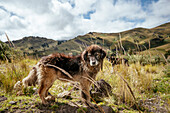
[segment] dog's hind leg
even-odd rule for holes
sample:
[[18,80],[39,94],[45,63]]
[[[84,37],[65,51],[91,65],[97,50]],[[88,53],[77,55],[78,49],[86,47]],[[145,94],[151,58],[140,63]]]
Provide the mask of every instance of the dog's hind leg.
[[42,80],[40,84],[39,95],[41,99],[43,104],[47,104],[47,101],[51,100],[49,101],[54,101],[55,99],[52,95],[48,95],[48,91],[51,87],[53,84],[55,80],[56,79],[50,79],[52,78],[48,77],[47,78]]
[[51,87],[53,85],[49,86],[47,90],[46,89],[45,97],[48,97],[46,96],[51,95],[48,91]]
[[41,80],[39,91],[38,92],[41,100],[43,104],[47,104],[47,100],[46,102],[45,98],[47,87],[45,85],[45,80],[43,80],[42,82]]
[[53,83],[50,85],[49,86],[47,90],[46,89],[45,97],[47,98],[44,98],[48,101],[54,102],[55,101],[55,97],[48,92],[48,91],[51,87]]

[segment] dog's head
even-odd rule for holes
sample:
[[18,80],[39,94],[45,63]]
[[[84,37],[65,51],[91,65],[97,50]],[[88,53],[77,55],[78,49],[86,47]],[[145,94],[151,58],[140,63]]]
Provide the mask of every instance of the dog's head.
[[94,67],[95,66],[99,66],[97,65],[101,64],[101,69],[103,65],[103,59],[105,58],[106,54],[105,50],[100,47],[101,46],[96,45],[92,45],[86,48],[86,49],[82,54],[82,59],[90,66]]

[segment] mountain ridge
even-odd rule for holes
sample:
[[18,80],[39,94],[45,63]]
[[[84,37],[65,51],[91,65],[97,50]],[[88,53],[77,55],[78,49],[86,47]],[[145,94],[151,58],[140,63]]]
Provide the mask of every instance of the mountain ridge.
[[[169,45],[170,41],[169,37],[170,35],[170,22],[169,22],[150,29],[146,28],[141,28],[141,27],[128,30],[117,33],[106,33],[94,32],[90,32],[84,35],[79,35],[76,37],[72,39],[68,40],[63,40],[59,41],[57,40],[49,39],[42,37],[35,37],[33,36],[25,37],[19,40],[13,41],[12,41],[18,49],[22,51],[27,53],[28,55],[32,54],[36,52],[39,56],[47,55],[51,53],[57,52],[61,52],[67,54],[71,53],[75,55],[79,53],[87,46],[93,44],[97,44],[102,46],[107,49],[111,49],[109,50],[114,51],[117,49],[120,50],[121,48],[119,47],[120,43],[120,41],[127,52],[130,48],[131,49],[135,51],[139,51],[137,48],[140,47],[140,51],[146,51],[144,50],[148,49],[157,48],[162,52],[164,53],[169,50],[167,46]],[[163,45],[167,45],[165,50]]]

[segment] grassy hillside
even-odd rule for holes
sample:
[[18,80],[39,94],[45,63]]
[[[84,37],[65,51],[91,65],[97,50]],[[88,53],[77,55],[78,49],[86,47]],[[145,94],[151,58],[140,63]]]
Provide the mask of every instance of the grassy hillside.
[[[49,54],[55,51],[56,51],[56,46],[60,45],[61,43],[65,42],[65,40],[57,41],[51,39],[43,38],[45,37],[40,37],[28,36],[30,37],[25,37],[19,40],[13,41],[12,41],[17,49],[21,50],[22,51],[26,54],[29,55],[34,55],[39,54],[41,56]],[[5,42],[8,44],[9,44],[9,42]]]
[[[51,39],[29,36],[31,37],[24,37],[24,38],[20,40],[14,41],[13,42],[18,49],[21,50],[28,55],[37,55],[41,56],[50,54],[51,53],[58,52],[67,53],[65,54],[71,53],[75,55],[82,51],[86,46],[93,44],[97,44],[103,46],[107,49],[110,49],[114,53],[117,49],[120,53],[122,50],[122,45],[127,53],[130,49],[134,53],[147,50],[154,51],[155,49],[164,54],[169,51],[170,45],[170,37],[169,39],[170,33],[170,23],[167,23],[151,29],[141,28],[137,28],[125,31],[118,33],[104,33],[90,32],[84,35],[75,37],[75,38],[68,40],[56,41]],[[154,54],[157,52],[151,52]]]
[[103,46],[107,49],[109,49],[113,51],[113,52],[117,50],[116,49],[120,51],[122,49],[121,45],[123,46],[126,52],[128,52],[128,50],[133,50],[134,52],[135,53],[139,51],[143,51],[148,50],[148,49],[152,51],[156,49],[162,53],[164,54],[165,52],[169,51],[170,45],[170,37],[169,39],[170,33],[170,23],[167,23],[162,25],[151,29],[141,28],[137,28],[122,32],[118,33],[104,33],[90,32],[87,34],[80,36],[78,36],[73,39],[67,41],[67,42],[60,44],[62,45],[57,46],[59,52],[64,52],[64,53],[81,51],[80,47],[81,48],[83,48],[88,45],[93,44],[97,44]]

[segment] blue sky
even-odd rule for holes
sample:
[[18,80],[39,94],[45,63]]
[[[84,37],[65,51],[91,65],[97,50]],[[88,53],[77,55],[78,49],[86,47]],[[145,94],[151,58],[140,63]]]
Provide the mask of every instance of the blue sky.
[[17,40],[22,38],[26,36],[36,36],[45,37],[56,40],[66,39],[70,39],[76,37],[76,36],[85,34],[89,32],[97,32],[114,33],[119,32],[138,27],[151,28],[165,23],[170,22],[170,0],[12,0],[0,0],[0,40],[6,41],[5,33],[7,33],[11,41],[12,40]]

